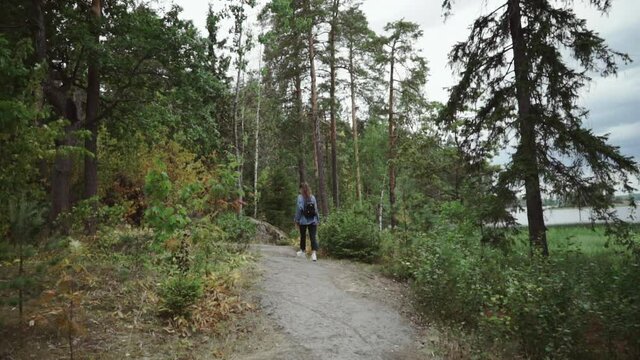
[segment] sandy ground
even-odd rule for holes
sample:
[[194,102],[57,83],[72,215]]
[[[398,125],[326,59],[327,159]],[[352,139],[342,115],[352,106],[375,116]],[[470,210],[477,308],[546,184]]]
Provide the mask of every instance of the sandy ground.
[[433,352],[424,346],[425,330],[416,328],[402,313],[402,296],[392,281],[377,276],[371,271],[350,263],[325,259],[313,262],[308,258],[298,258],[291,247],[283,246],[258,245],[255,249],[263,255],[260,264],[262,281],[257,290],[262,309],[271,323],[270,335],[259,340],[270,342],[247,354],[237,354],[237,359],[297,359],[301,360],[324,359],[345,360],[368,359],[431,359]]

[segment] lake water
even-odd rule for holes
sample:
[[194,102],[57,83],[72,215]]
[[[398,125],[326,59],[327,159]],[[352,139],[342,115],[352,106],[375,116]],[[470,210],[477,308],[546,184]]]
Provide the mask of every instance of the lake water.
[[[544,219],[546,225],[558,225],[581,224],[587,224],[591,223],[591,208],[584,208],[580,209],[576,208],[550,208],[544,210]],[[637,223],[640,223],[636,209],[626,206],[617,206],[615,210],[619,218],[625,221]],[[521,225],[528,225],[526,210],[519,212],[514,212],[513,214],[517,222]]]

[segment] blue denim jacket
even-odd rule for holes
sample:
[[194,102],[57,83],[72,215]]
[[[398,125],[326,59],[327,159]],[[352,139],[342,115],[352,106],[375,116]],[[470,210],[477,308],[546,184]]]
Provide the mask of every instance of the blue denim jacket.
[[318,225],[319,223],[319,211],[316,199],[312,194],[311,197],[311,202],[315,204],[316,210],[316,215],[311,218],[307,218],[303,213],[304,204],[304,200],[302,195],[298,195],[297,199],[297,203],[296,212],[294,220],[297,223],[301,225],[309,225],[313,224]]

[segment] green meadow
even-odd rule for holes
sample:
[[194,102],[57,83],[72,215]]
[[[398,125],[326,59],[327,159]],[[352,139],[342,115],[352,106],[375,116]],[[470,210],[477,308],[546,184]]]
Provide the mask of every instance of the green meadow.
[[[605,233],[605,225],[575,225],[557,225],[548,227],[547,236],[549,249],[551,254],[558,251],[577,251],[586,255],[611,254],[615,254],[622,251],[626,251],[624,247],[609,239]],[[516,238],[516,247],[529,250],[527,228],[520,228],[520,231]],[[632,230],[636,235],[640,230],[640,226],[635,225]]]

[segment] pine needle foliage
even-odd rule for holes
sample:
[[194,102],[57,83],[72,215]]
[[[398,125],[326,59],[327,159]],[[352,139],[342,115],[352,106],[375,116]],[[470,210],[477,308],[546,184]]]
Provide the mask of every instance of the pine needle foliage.
[[[619,148],[608,144],[606,135],[599,135],[583,125],[589,111],[579,104],[580,93],[595,75],[608,76],[617,74],[620,63],[627,64],[632,61],[628,55],[610,48],[598,33],[588,28],[585,20],[578,17],[572,9],[573,1],[525,0],[508,0],[494,10],[476,19],[466,40],[455,45],[449,55],[450,62],[461,78],[452,89],[441,119],[444,123],[463,122],[459,129],[464,140],[463,147],[472,158],[480,159],[512,144],[517,144],[497,182],[497,188],[516,192],[525,186],[531,248],[539,247],[544,255],[548,254],[540,193],[549,192],[562,196],[572,194],[586,200],[588,205],[593,207],[595,219],[618,223],[613,210],[613,195],[620,185],[628,192],[632,191],[631,181],[638,173],[638,166],[633,158],[620,153]],[[609,0],[593,0],[588,3],[602,13],[606,13],[612,6]],[[449,16],[453,0],[445,0],[442,7]]]

